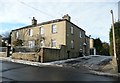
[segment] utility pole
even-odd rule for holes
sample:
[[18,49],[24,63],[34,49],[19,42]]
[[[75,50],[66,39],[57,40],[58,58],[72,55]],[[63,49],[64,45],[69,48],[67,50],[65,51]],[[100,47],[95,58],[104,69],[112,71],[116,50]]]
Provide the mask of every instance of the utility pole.
[[112,31],[113,35],[112,33],[113,37],[113,49],[114,53],[113,60],[113,64],[116,71],[118,72],[118,66],[117,61],[116,48],[115,36],[114,25],[114,19],[113,10],[110,11],[112,15]]

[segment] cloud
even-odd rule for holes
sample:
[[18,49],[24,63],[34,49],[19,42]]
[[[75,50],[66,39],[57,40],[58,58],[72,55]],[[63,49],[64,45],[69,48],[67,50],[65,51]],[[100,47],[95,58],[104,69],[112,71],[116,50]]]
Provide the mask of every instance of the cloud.
[[[68,13],[71,17],[73,23],[74,23],[85,30],[87,34],[87,35],[91,35],[94,37],[98,37],[102,38],[102,40],[109,42],[109,31],[111,24],[111,16],[109,11],[112,9],[114,10],[114,15],[116,20],[118,16],[117,15],[117,2],[120,0],[95,0],[93,3],[93,0],[55,0],[47,1],[49,0],[0,0],[0,9],[1,7],[0,16],[0,24],[6,23],[6,24],[10,23],[12,24],[11,28],[13,29],[13,28],[21,26],[20,24],[29,25],[31,24],[31,20],[34,15],[38,21],[39,22],[47,21],[52,19],[61,18],[63,15]],[[0,27],[0,32],[2,32],[2,27]],[[18,24],[18,26],[16,25],[14,24]],[[6,27],[7,28],[6,26],[3,27]],[[5,29],[7,30],[9,29]]]

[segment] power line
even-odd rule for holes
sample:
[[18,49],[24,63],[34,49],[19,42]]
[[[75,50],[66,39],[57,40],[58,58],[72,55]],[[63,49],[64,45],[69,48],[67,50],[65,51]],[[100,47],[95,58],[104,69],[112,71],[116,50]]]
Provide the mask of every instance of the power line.
[[29,5],[22,1],[17,0],[22,4],[35,10],[40,12],[41,13],[45,14],[51,17],[55,17],[54,16],[42,11],[36,8]]

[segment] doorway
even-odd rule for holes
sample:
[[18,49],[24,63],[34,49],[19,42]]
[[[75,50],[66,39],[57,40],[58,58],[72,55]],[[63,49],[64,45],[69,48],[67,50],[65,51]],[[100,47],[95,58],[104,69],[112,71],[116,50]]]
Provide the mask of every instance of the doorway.
[[70,51],[67,51],[68,60],[70,57]]

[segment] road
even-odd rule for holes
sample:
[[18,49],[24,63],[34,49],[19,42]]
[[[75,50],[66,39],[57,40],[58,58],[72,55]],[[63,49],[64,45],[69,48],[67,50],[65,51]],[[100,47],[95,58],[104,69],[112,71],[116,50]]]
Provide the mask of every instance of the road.
[[27,65],[15,63],[3,61],[0,61],[0,80],[5,81],[110,81],[112,83],[111,81],[118,81],[118,78],[111,77],[105,76],[101,76],[90,74],[88,70],[82,67],[80,68],[82,69],[78,69],[67,67],[63,67],[47,66],[43,66],[39,67]]

